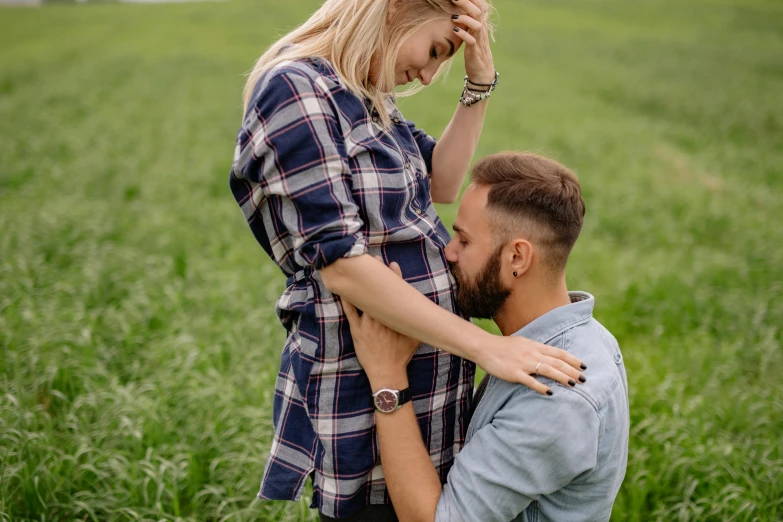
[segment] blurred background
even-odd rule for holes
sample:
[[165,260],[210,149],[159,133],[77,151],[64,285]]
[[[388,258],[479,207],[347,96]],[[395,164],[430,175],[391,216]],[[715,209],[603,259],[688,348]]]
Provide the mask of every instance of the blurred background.
[[[299,503],[253,502],[271,440],[272,393],[285,333],[272,311],[285,280],[252,237],[227,186],[240,114],[244,75],[271,41],[308,17],[318,0],[148,4],[56,2],[0,9],[0,520],[105,520],[272,521],[316,520],[306,497]],[[783,350],[783,2],[761,0],[496,0],[498,29],[493,52],[502,81],[492,100],[477,157],[501,150],[528,150],[554,157],[579,173],[587,205],[586,226],[569,263],[569,288],[593,292],[597,300],[595,316],[617,336],[624,352],[631,393],[632,434],[627,476],[614,508],[613,521],[783,521]],[[458,56],[449,76],[401,104],[403,112],[435,137],[445,128],[461,92],[462,58]],[[438,207],[449,229],[457,205]]]

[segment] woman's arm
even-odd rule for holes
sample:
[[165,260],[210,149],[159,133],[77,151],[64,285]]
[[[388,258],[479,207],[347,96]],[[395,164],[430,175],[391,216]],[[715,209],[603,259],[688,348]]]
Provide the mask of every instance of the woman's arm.
[[[485,100],[467,107],[459,104],[449,124],[434,149],[432,162],[431,183],[431,194],[434,203],[453,203],[457,199],[471,160],[478,144],[489,100]],[[467,76],[474,82],[489,84],[495,79],[495,70],[489,42],[489,33],[486,21],[486,13],[490,7],[482,0],[454,0],[455,5],[467,13],[454,20],[456,33],[465,43],[464,57]]]
[[436,203],[452,203],[457,200],[466,174],[473,156],[478,144],[488,104],[488,100],[467,107],[459,104],[449,124],[434,149],[432,163],[432,170],[430,179],[432,200]]
[[[341,259],[319,271],[324,284],[331,292],[340,296],[388,327],[410,337],[458,356],[474,361],[490,374],[507,381],[521,383],[541,393],[547,393],[548,387],[531,376],[539,362],[566,371],[579,370],[582,362],[565,351],[516,336],[506,337],[492,335],[435,304],[403,280],[398,277],[381,262],[366,254],[359,256]],[[552,378],[566,385],[571,377],[557,369]]]

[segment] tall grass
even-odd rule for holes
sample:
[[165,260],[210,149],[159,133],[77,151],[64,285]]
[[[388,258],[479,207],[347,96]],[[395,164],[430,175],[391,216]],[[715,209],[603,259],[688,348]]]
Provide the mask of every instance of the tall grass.
[[[262,503],[253,501],[271,439],[271,395],[284,333],[272,313],[284,279],[253,241],[227,188],[227,176],[239,121],[242,75],[276,34],[302,21],[318,2],[239,2],[179,5],[55,5],[37,9],[3,9],[0,15],[0,327],[0,519],[5,520],[315,520],[306,496],[300,503]],[[527,149],[554,156],[579,172],[588,207],[587,224],[569,265],[569,286],[596,294],[596,315],[621,341],[629,375],[632,410],[632,436],[627,477],[615,506],[613,520],[783,521],[783,407],[781,329],[783,318],[783,78],[783,6],[766,1],[623,2],[619,0],[497,0],[500,30],[494,51],[502,83],[492,100],[479,155],[506,149]],[[451,77],[403,103],[403,112],[436,136],[445,127],[460,91],[460,74]],[[439,213],[449,225],[456,207],[442,206]]]

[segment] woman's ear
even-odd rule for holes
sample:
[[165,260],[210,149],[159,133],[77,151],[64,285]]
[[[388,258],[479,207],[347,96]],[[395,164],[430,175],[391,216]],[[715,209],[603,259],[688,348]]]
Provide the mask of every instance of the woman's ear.
[[389,0],[388,4],[387,15],[386,19],[387,23],[391,23],[398,10],[398,4],[399,0]]

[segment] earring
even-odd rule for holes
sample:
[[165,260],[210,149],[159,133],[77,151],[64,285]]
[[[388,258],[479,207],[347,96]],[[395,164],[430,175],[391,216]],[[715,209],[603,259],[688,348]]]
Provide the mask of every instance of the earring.
[[514,277],[518,277],[516,276],[518,275],[516,271],[514,272],[513,273]]

